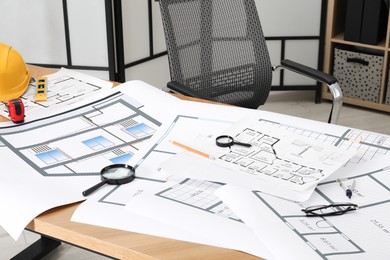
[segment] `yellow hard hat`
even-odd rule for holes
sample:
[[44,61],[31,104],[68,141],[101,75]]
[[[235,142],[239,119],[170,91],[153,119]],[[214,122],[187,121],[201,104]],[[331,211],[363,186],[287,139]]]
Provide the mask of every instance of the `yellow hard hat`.
[[2,102],[14,99],[20,97],[26,90],[29,84],[30,78],[30,73],[23,59],[19,53],[14,49],[12,47],[2,43],[0,43],[0,101]]

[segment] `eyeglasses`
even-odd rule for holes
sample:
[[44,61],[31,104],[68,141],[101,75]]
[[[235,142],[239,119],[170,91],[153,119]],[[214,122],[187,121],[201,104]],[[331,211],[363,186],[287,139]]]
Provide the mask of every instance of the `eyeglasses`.
[[322,205],[310,206],[305,209],[302,209],[303,212],[305,212],[307,217],[324,216],[333,216],[342,215],[345,213],[350,211],[354,211],[358,209],[358,205],[351,203],[331,203],[333,204],[326,205]]

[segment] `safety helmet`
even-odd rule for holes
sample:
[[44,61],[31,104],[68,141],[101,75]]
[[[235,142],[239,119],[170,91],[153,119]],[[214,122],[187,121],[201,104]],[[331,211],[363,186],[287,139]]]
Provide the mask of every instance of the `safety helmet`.
[[0,43],[0,101],[2,102],[17,98],[21,96],[25,91],[29,84],[30,80],[30,73],[23,59],[19,53],[14,49],[12,47],[2,43]]

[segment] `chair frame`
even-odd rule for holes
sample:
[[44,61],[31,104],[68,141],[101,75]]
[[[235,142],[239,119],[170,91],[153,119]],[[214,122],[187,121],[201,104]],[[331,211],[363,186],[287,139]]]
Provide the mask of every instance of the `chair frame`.
[[[286,59],[281,61],[281,64],[276,66],[272,66],[271,70],[274,71],[280,69],[286,69],[291,71],[305,76],[327,85],[328,88],[332,96],[332,107],[328,121],[328,123],[332,123],[334,124],[338,122],[339,117],[341,110],[343,99],[342,91],[338,83],[336,78],[331,75],[327,74],[323,72],[293,61]],[[175,81],[171,81],[167,83],[167,88],[173,91],[184,95],[208,100],[217,101],[210,97],[196,91],[186,86],[179,82]],[[172,73],[171,62],[169,62],[171,77],[172,79]],[[168,58],[171,55],[168,49]],[[167,32],[165,27],[164,23],[164,31]],[[158,1],[161,3],[163,0]],[[167,37],[168,35],[164,35]]]

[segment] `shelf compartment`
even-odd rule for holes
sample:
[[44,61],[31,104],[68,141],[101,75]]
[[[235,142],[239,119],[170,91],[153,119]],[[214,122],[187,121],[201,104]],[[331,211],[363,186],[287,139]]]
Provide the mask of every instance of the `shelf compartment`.
[[341,32],[332,38],[331,41],[333,43],[339,43],[352,46],[361,47],[379,50],[385,51],[389,49],[387,48],[386,47],[386,40],[384,39],[377,45],[371,45],[357,42],[349,41],[344,40],[344,32]]

